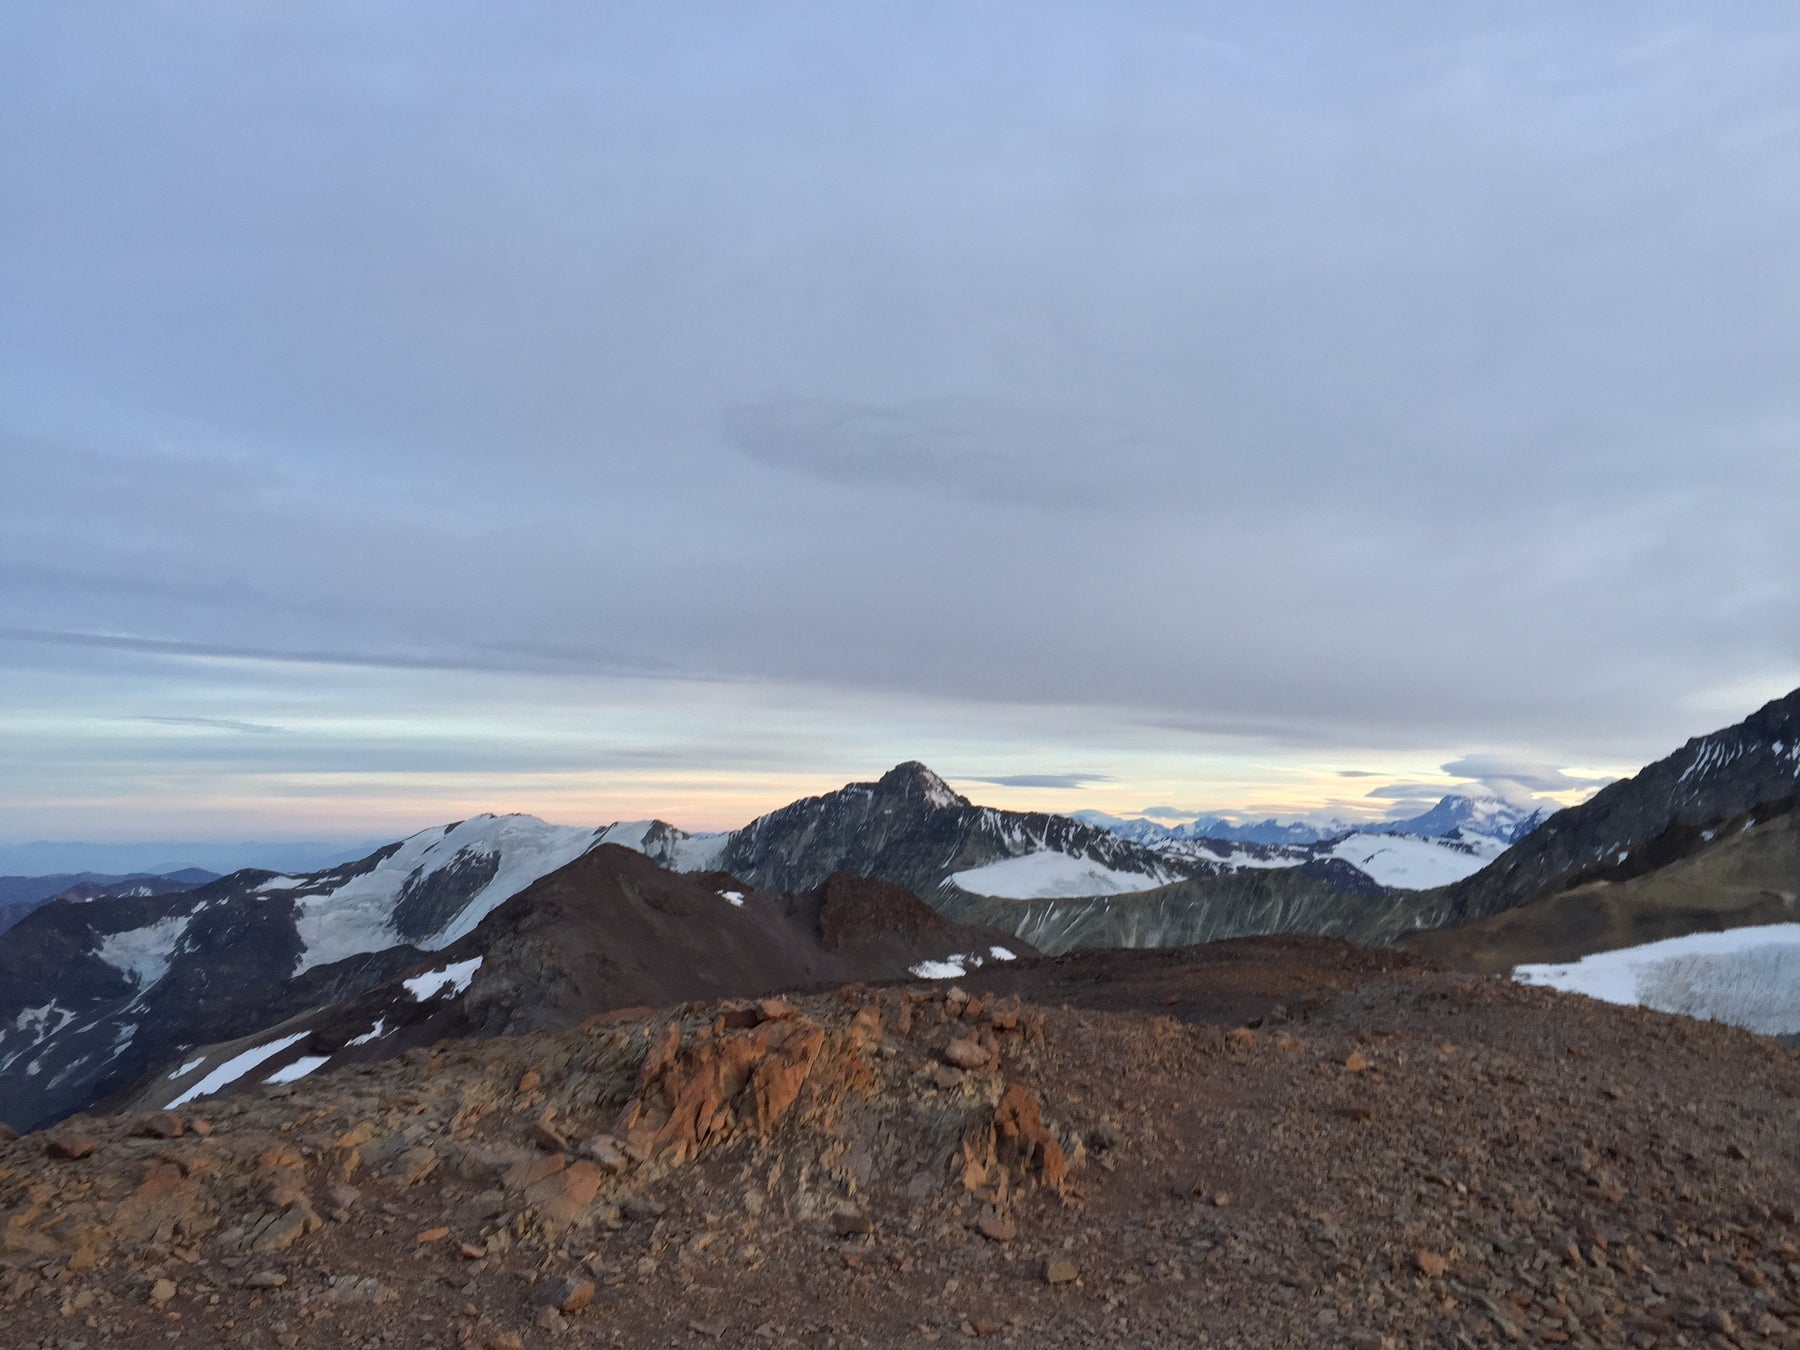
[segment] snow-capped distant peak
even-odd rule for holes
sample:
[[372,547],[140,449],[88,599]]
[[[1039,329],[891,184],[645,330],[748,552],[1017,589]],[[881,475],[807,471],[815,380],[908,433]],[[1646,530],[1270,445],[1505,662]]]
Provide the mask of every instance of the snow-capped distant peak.
[[1513,801],[1494,793],[1452,793],[1444,796],[1429,810],[1416,816],[1363,827],[1365,832],[1421,835],[1426,837],[1482,836],[1510,844],[1516,842],[1543,821],[1554,808]]
[[407,838],[368,869],[341,881],[327,873],[320,889],[296,896],[296,927],[305,949],[295,973],[352,956],[396,945],[404,939],[395,926],[397,910],[408,896],[426,893],[435,886],[451,886],[460,876],[472,877],[473,893],[458,901],[439,927],[411,940],[422,950],[436,950],[466,935],[495,908],[539,878],[573,861],[595,845],[599,832],[581,827],[552,825],[528,815],[483,815],[443,827],[434,827]]

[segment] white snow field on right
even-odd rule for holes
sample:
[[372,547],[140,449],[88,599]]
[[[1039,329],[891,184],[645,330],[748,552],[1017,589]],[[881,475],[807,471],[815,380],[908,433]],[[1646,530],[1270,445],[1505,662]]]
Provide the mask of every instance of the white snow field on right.
[[1513,970],[1514,979],[1608,1001],[1723,1022],[1768,1035],[1800,1035],[1800,923],[1782,923],[1695,934],[1588,956],[1572,963],[1520,965]]

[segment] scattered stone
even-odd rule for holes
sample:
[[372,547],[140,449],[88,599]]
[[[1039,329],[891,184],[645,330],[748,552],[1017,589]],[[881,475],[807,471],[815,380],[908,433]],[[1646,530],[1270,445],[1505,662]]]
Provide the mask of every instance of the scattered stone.
[[1052,1285],[1071,1283],[1077,1279],[1077,1270],[1072,1261],[1065,1259],[1051,1259],[1045,1264],[1044,1275],[1045,1282]]
[[462,1257],[469,1260],[481,1260],[487,1256],[488,1250],[484,1245],[465,1242],[459,1246],[459,1252]]
[[840,1236],[853,1236],[871,1234],[874,1230],[874,1224],[867,1215],[852,1209],[839,1209],[833,1216],[832,1223],[834,1231]]
[[101,1147],[100,1141],[89,1135],[75,1133],[54,1136],[47,1142],[47,1152],[51,1157],[68,1160],[78,1160],[90,1156]]
[[630,1166],[630,1160],[619,1141],[610,1135],[598,1135],[586,1141],[581,1147],[581,1154],[609,1174],[615,1175],[624,1171]]
[[666,1206],[652,1199],[641,1197],[630,1197],[620,1205],[620,1213],[625,1219],[635,1222],[653,1221],[666,1213]]
[[1421,1249],[1416,1254],[1416,1265],[1421,1274],[1430,1279],[1441,1278],[1446,1272],[1448,1265],[1446,1258],[1429,1250]]
[[552,1173],[526,1190],[524,1198],[546,1223],[560,1227],[575,1223],[586,1216],[596,1197],[604,1175],[592,1161],[580,1160]]
[[523,1094],[535,1091],[541,1084],[541,1075],[537,1069],[528,1069],[521,1076],[517,1084],[517,1092]]
[[976,1070],[984,1068],[989,1064],[991,1057],[988,1050],[977,1041],[966,1037],[956,1037],[949,1042],[942,1053],[942,1058],[946,1064],[965,1070]]
[[964,1073],[960,1070],[943,1063],[933,1064],[930,1074],[931,1081],[934,1087],[946,1091],[954,1090],[962,1086],[966,1080]]
[[410,1187],[417,1184],[432,1173],[438,1167],[440,1159],[435,1150],[428,1146],[420,1145],[406,1150],[400,1154],[396,1161],[400,1184],[404,1187]]
[[975,1222],[976,1230],[983,1236],[995,1242],[1010,1242],[1016,1235],[1016,1226],[1012,1219],[991,1206],[985,1206],[979,1213]]
[[562,1313],[574,1313],[586,1308],[595,1296],[596,1288],[594,1280],[572,1275],[557,1282],[549,1290],[546,1301],[552,1307]]
[[529,1131],[532,1141],[541,1149],[547,1152],[562,1153],[569,1151],[569,1144],[567,1139],[545,1121],[539,1120],[532,1124]]
[[322,1220],[302,1198],[292,1203],[281,1213],[270,1217],[253,1231],[249,1248],[253,1252],[270,1252],[284,1250],[300,1238],[313,1232],[322,1226]]
[[345,1274],[329,1278],[326,1291],[320,1296],[329,1303],[346,1305],[391,1303],[397,1300],[398,1295],[372,1276],[359,1277],[353,1274]]
[[154,1306],[160,1307],[167,1304],[177,1295],[177,1285],[167,1277],[156,1279],[149,1293],[149,1302]]
[[183,1124],[179,1116],[168,1112],[147,1115],[138,1124],[137,1133],[143,1136],[166,1139],[178,1138],[183,1132]]
[[1344,1068],[1350,1073],[1360,1073],[1366,1071],[1369,1067],[1369,1063],[1359,1050],[1352,1050],[1344,1063]]
[[417,1236],[416,1243],[422,1245],[436,1243],[448,1237],[451,1230],[446,1226],[435,1226],[421,1231]]
[[746,1030],[754,1027],[764,1020],[758,1007],[745,1004],[732,1004],[723,1008],[716,1014],[713,1025],[716,1032],[732,1030]]

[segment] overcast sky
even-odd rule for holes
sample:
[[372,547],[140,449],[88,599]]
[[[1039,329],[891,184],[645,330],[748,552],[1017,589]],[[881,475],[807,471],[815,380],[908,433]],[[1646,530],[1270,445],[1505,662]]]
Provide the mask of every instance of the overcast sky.
[[1463,781],[1578,795],[1800,684],[1800,20],[1793,6],[981,4],[456,5],[38,4],[0,10],[0,839],[370,835],[488,808],[591,821],[652,814],[709,827],[921,757],[980,800],[1023,806],[1383,815]]

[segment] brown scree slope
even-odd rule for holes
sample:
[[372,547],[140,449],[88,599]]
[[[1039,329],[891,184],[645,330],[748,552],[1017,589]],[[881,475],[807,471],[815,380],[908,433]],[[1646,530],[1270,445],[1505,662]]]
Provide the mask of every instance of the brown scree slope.
[[1792,1050],[1732,1029],[1599,1004],[1310,938],[1234,942],[1195,952],[1091,953],[979,974],[964,990],[905,985],[599,1017],[576,1029],[449,1043],[272,1089],[254,1088],[177,1113],[75,1120],[0,1147],[0,1320],[9,1346],[907,1346],[970,1341],[1019,1346],[1799,1345],[1800,1060]]

